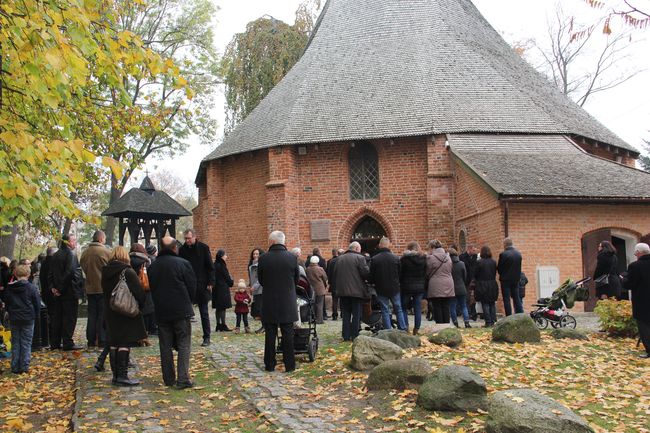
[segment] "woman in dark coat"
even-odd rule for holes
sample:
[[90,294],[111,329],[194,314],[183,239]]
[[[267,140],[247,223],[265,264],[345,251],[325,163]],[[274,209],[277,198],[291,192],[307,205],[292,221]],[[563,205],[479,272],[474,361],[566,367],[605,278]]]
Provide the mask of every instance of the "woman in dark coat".
[[475,277],[475,297],[477,302],[481,302],[483,310],[483,314],[485,321],[485,327],[493,326],[496,321],[496,302],[498,298],[499,288],[496,280],[497,266],[496,261],[492,259],[492,254],[489,246],[482,246],[480,254],[480,259],[477,263]]
[[408,310],[407,305],[412,305],[414,312],[414,322],[413,334],[417,336],[421,325],[421,314],[422,308],[421,304],[426,292],[426,255],[422,252],[418,243],[414,241],[408,244],[406,250],[400,259],[400,285],[402,309],[405,324],[408,329]]
[[235,284],[228,270],[226,263],[228,257],[225,251],[221,249],[217,252],[214,266],[215,270],[215,282],[212,293],[212,306],[215,310],[215,316],[217,325],[215,331],[230,331],[225,322],[226,310],[232,307],[232,302],[230,288]]
[[[151,260],[145,248],[142,244],[136,243],[131,245],[130,256],[130,260],[131,266],[139,277],[142,268],[144,265],[145,273],[151,264]],[[141,311],[145,324],[145,328],[150,335],[157,333],[157,327],[154,315],[154,306],[151,293],[148,287],[143,287],[145,294],[145,301],[144,306]]]
[[252,290],[253,300],[251,311],[251,316],[255,318],[261,322],[261,325],[259,329],[254,332],[259,333],[264,332],[264,324],[261,316],[262,306],[262,298],[263,288],[258,279],[258,263],[259,257],[265,252],[259,248],[254,248],[251,252],[248,268],[249,282],[249,286]]
[[110,349],[109,355],[113,374],[113,384],[120,386],[137,386],[139,381],[128,378],[128,371],[130,348],[139,346],[147,337],[142,314],[130,317],[115,312],[110,306],[111,295],[118,282],[123,274],[128,287],[138,303],[140,310],[144,307],[145,299],[145,294],[141,286],[138,274],[131,268],[129,254],[126,248],[119,246],[114,249],[110,262],[102,270],[101,284],[103,291],[105,304],[104,311]]
[[593,277],[594,281],[607,274],[607,282],[601,285],[596,282],[596,295],[597,299],[606,299],[612,297],[619,297],[621,293],[621,283],[618,271],[618,259],[616,253],[616,248],[608,241],[603,241],[598,245],[597,265]]

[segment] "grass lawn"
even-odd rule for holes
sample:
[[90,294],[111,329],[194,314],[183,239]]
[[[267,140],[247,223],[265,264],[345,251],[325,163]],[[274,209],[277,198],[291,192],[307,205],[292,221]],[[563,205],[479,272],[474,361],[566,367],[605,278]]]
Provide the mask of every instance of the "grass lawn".
[[[490,342],[491,334],[483,329],[462,330],[464,343],[457,350],[431,344],[424,339],[422,348],[407,351],[405,357],[419,357],[428,360],[434,368],[450,364],[465,365],[474,369],[485,379],[489,392],[514,388],[533,388],[556,399],[582,416],[599,432],[650,432],[650,362],[636,358],[635,341],[628,339],[611,339],[599,334],[592,334],[589,341],[567,340],[554,340],[546,331],[540,344],[499,344]],[[319,361],[313,364],[302,364],[294,379],[314,388],[314,397],[329,402],[334,415],[341,414],[340,425],[346,431],[420,431],[425,432],[450,431],[483,432],[486,413],[446,413],[425,411],[414,404],[418,393],[414,390],[387,392],[368,392],[364,387],[367,373],[354,372],[348,368],[351,343],[333,343],[324,345],[319,352]]]

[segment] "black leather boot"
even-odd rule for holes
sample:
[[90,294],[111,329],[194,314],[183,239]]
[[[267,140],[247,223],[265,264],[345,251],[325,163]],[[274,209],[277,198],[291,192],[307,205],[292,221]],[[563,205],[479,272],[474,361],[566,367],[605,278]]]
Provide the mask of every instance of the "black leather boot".
[[141,383],[137,380],[128,378],[128,371],[129,359],[130,351],[121,351],[117,350],[117,377],[114,385],[121,386],[136,386]]
[[470,322],[469,321],[465,321],[465,328],[471,328]]

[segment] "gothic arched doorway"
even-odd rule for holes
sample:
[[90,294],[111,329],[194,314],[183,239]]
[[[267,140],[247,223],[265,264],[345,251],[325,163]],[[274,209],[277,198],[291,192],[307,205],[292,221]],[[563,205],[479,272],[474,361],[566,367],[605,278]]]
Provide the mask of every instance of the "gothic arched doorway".
[[361,243],[362,252],[372,255],[374,254],[382,237],[386,236],[386,231],[382,225],[375,219],[369,216],[366,216],[360,220],[353,231],[351,241],[355,241]]

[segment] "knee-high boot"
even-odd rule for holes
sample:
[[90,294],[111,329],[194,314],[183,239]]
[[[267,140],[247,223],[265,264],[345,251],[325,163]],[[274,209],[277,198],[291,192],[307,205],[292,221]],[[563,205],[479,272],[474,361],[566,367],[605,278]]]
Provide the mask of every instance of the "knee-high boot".
[[128,367],[129,361],[130,351],[123,351],[117,350],[117,377],[114,385],[121,386],[136,386],[140,384],[138,380],[128,378]]

